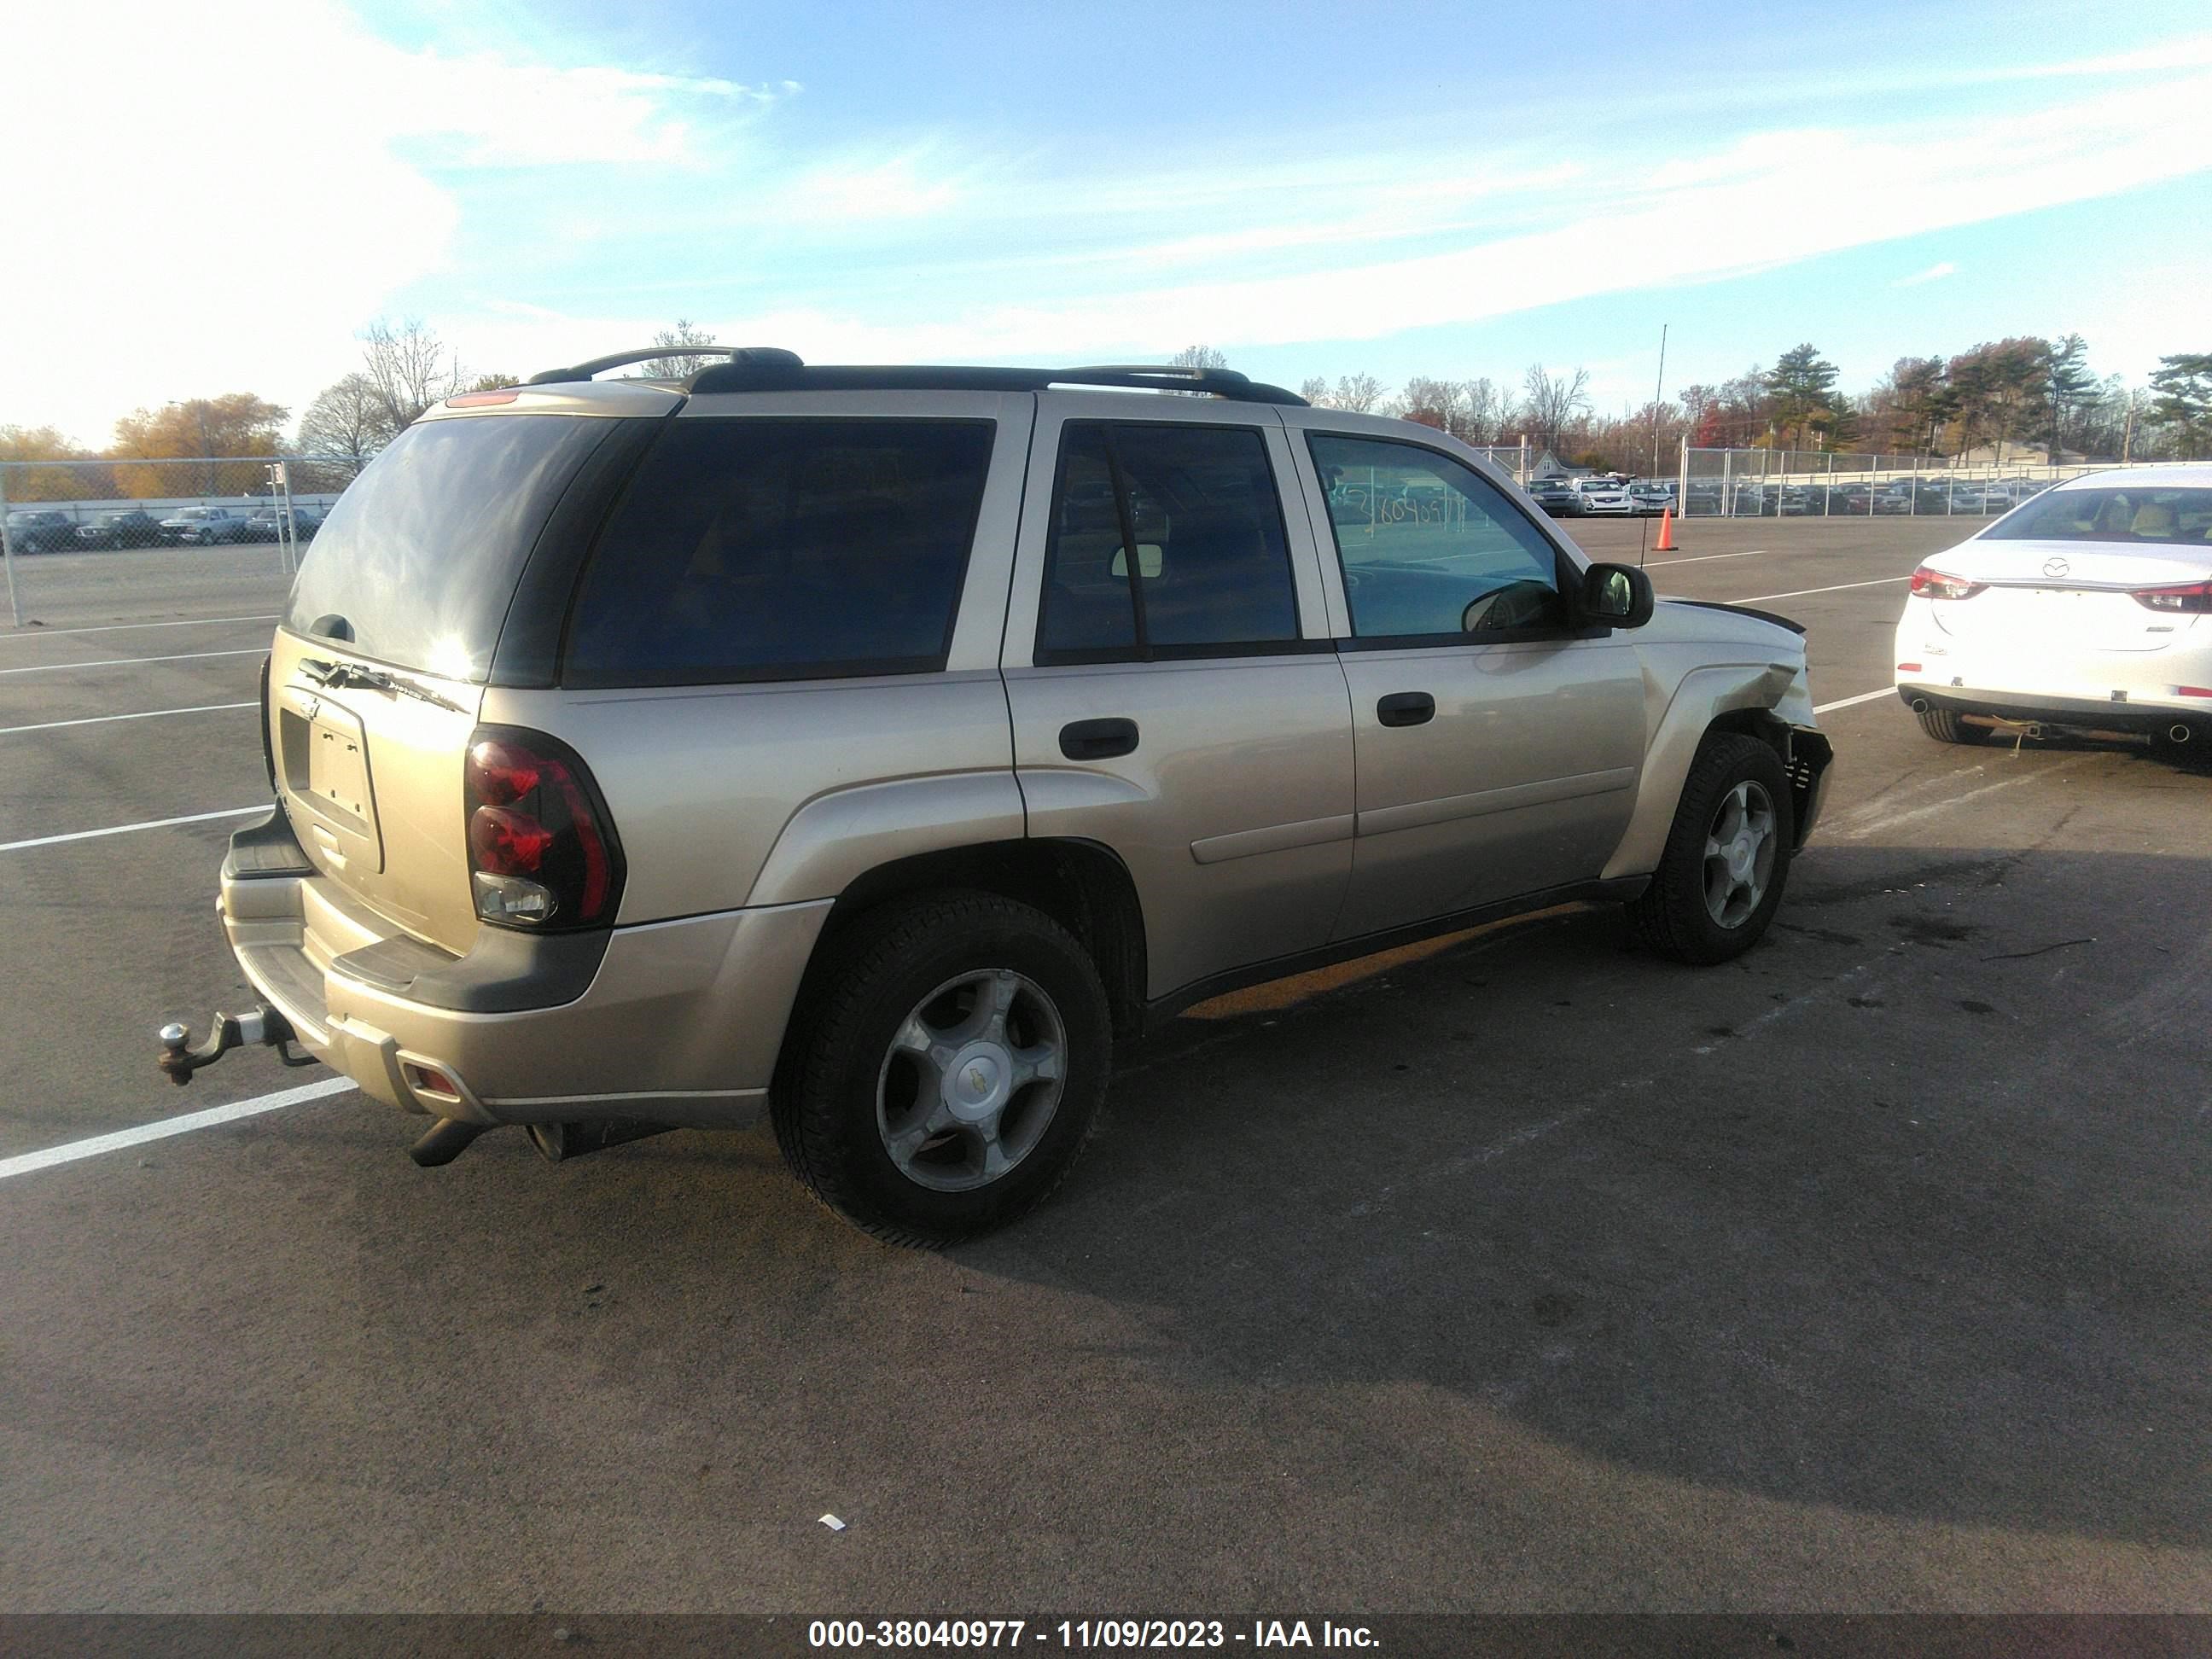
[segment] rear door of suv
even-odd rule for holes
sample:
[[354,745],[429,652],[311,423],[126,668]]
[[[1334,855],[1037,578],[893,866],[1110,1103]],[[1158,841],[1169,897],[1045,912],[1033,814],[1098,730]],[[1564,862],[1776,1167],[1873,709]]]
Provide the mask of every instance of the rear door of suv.
[[1084,838],[1111,848],[1131,870],[1144,910],[1151,994],[1163,996],[1213,975],[1324,944],[1350,875],[1353,800],[1350,708],[1328,634],[1310,527],[1290,489],[1291,459],[1274,408],[1179,398],[1053,392],[1040,396],[1004,657],[1016,763],[1031,836]]
[[1334,932],[1345,939],[1593,878],[1626,830],[1644,748],[1644,693],[1639,659],[1626,635],[1572,625],[1564,599],[1582,568],[1504,487],[1443,447],[1408,438],[1401,423],[1360,423],[1326,410],[1283,411],[1313,521],[1334,540],[1323,565],[1351,699],[1357,758],[1357,838],[1351,887]]

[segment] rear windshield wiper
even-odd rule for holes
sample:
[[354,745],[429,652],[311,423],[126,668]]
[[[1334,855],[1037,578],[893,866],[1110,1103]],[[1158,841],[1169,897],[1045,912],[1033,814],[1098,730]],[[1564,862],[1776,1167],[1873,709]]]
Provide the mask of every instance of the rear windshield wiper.
[[300,664],[301,672],[319,684],[333,690],[353,686],[407,696],[460,714],[469,712],[459,704],[421,684],[381,670],[357,665],[306,659]]

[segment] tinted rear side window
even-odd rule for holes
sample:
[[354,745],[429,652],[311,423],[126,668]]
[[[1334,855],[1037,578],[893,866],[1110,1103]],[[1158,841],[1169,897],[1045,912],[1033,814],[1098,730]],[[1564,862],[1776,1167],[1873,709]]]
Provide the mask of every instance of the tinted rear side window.
[[1065,428],[1038,635],[1037,661],[1056,663],[1258,653],[1297,647],[1299,617],[1279,498],[1262,435],[1257,429],[1202,425],[1071,422]]
[[325,617],[342,617],[356,650],[402,667],[483,683],[520,571],[555,503],[578,467],[617,422],[571,416],[505,415],[422,422],[401,433],[345,491],[306,548],[287,609],[285,626],[304,635]]
[[600,536],[574,610],[562,674],[566,684],[592,686],[716,683],[935,671],[944,666],[988,469],[995,428],[988,422],[741,417],[676,420],[645,459]]

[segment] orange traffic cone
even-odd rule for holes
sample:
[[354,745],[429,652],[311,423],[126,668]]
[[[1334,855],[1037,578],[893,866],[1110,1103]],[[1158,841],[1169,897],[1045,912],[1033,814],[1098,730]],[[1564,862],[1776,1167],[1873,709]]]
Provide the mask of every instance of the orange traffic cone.
[[1659,551],[1673,551],[1675,548],[1671,528],[1672,520],[1671,507],[1662,508],[1662,519],[1661,530],[1654,550]]

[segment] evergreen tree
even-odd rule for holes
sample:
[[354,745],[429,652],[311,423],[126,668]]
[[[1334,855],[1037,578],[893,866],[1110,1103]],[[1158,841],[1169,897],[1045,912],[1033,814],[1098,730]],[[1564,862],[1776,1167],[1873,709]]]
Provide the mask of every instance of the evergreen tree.
[[1801,441],[1808,432],[1825,429],[1833,419],[1834,388],[1838,372],[1835,366],[1821,358],[1816,346],[1808,342],[1783,353],[1765,378],[1765,389],[1772,400],[1772,419],[1786,447],[1794,435]]
[[2053,459],[2075,433],[2081,410],[2094,398],[2098,383],[2087,365],[2087,343],[2078,333],[2069,333],[2051,350],[2049,369],[2051,417],[2049,439]]
[[2178,447],[2180,459],[2190,459],[2212,453],[2212,354],[2182,354],[2160,357],[2160,367],[2149,376],[2153,397],[2151,416],[2169,431]]

